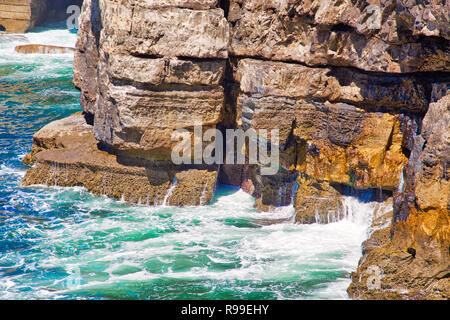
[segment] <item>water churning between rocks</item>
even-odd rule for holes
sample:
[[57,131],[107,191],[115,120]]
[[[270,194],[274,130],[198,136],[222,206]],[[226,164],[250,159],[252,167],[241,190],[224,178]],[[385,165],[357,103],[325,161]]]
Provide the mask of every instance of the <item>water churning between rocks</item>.
[[[74,46],[76,35],[64,29],[44,28],[25,35],[0,35],[0,299],[332,299],[348,299],[346,289],[350,282],[350,273],[356,269],[361,253],[361,243],[368,237],[370,221],[375,204],[348,197],[344,200],[345,218],[334,223],[303,225],[295,223],[293,206],[281,207],[270,213],[259,213],[253,206],[254,199],[243,191],[227,186],[219,186],[212,201],[207,206],[179,208],[166,206],[165,201],[159,206],[130,205],[124,202],[91,195],[82,188],[66,188],[37,186],[22,188],[20,183],[27,169],[20,161],[31,148],[33,134],[48,123],[81,110],[79,103],[80,94],[72,84],[73,54],[39,55],[22,55],[14,52],[14,47],[19,44],[34,43],[67,46]],[[279,189],[280,202],[291,194]]]

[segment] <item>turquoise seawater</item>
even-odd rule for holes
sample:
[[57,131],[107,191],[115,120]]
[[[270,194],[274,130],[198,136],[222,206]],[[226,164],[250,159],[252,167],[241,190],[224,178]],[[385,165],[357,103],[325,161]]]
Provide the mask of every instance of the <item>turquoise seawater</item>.
[[220,186],[212,202],[204,207],[175,208],[162,206],[150,207],[131,205],[104,197],[93,196],[81,188],[63,188],[38,186],[23,188],[20,183],[27,169],[20,161],[31,148],[33,134],[47,123],[79,111],[79,93],[72,85],[73,55],[21,55],[14,52],[14,45],[26,43],[38,43],[74,46],[76,35],[62,29],[42,29],[25,35],[0,35],[0,299],[347,299],[346,289],[350,282],[350,273],[355,270],[361,254],[361,242],[367,237],[370,213],[374,206],[351,198],[345,199],[349,217],[343,221],[326,225],[300,225],[294,223],[294,211],[292,207],[279,208],[275,213],[258,213],[252,206],[254,199],[240,190],[225,186]]

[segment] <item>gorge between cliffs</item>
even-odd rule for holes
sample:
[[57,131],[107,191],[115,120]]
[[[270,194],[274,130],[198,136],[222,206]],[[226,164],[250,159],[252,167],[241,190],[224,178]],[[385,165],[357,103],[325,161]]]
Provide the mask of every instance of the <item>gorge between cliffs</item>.
[[[450,183],[450,1],[381,0],[371,1],[223,0],[83,0],[76,33],[57,23],[45,25],[32,9],[30,19],[15,20],[0,10],[0,23],[6,31],[0,35],[0,245],[0,298],[7,298],[228,299],[450,299]],[[279,130],[279,141],[268,148],[279,152],[278,172],[273,175],[262,175],[263,164],[174,164],[171,155],[176,145],[171,133],[181,129],[195,141],[195,124],[200,121],[204,129]],[[50,54],[25,54],[14,51],[15,46],[27,44],[57,45],[76,49]],[[45,8],[51,7],[51,0],[23,2],[34,8],[45,2]],[[248,160],[250,151],[238,150],[231,157],[236,159],[241,151]]]

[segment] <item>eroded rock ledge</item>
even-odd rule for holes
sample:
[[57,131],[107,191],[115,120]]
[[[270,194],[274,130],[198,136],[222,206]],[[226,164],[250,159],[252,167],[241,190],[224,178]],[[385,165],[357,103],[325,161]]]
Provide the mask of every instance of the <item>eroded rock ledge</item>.
[[94,138],[92,126],[86,123],[86,117],[80,112],[64,119],[51,123],[35,134],[33,152],[24,159],[29,163],[37,161],[37,165],[28,171],[22,183],[26,185],[42,184],[73,187],[78,186],[84,187],[91,192],[98,195],[106,195],[133,203],[152,205],[171,205],[190,206],[203,205],[209,202],[214,195],[218,166],[206,166],[194,168],[176,167],[169,161],[153,161],[131,157],[114,155],[102,149],[98,141]]
[[[393,224],[373,233],[365,252],[349,292],[353,298],[383,298],[448,297],[448,242],[449,236],[448,173],[450,60],[448,2],[390,1],[353,2],[232,0],[226,1],[204,0],[147,1],[87,0],[83,5],[74,66],[74,83],[82,92],[81,104],[85,112],[49,125],[36,134],[30,161],[37,158],[37,164],[25,175],[24,184],[46,183],[66,186],[81,185],[98,194],[104,194],[136,203],[190,205],[206,204],[211,198],[217,181],[240,186],[256,198],[255,206],[263,210],[294,203],[298,223],[328,222],[330,215],[339,218],[341,198],[346,190],[379,190],[382,200],[393,195],[394,201]],[[262,176],[257,165],[194,166],[190,168],[174,166],[169,159],[174,145],[170,138],[174,129],[185,129],[192,133],[194,124],[200,120],[205,128],[280,129],[280,151],[280,171],[274,176]],[[381,290],[368,290],[364,281],[370,263],[377,263],[385,275]],[[402,257],[416,251],[412,269]]]

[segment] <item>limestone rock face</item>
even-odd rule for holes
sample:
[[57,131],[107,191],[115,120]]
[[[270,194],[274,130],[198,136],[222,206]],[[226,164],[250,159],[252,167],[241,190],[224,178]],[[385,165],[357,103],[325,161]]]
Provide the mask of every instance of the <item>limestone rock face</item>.
[[293,196],[279,196],[280,192],[299,195],[298,204],[309,199],[301,196],[308,194],[297,191],[300,180],[294,183],[295,177],[300,175],[312,183],[347,186],[358,189],[380,189],[392,192],[397,189],[423,115],[427,112],[429,102],[448,84],[448,75],[438,78],[411,73],[415,71],[446,71],[448,66],[448,24],[441,10],[448,5],[437,2],[428,4],[381,1],[367,4],[344,1],[328,4],[318,1],[283,1],[233,0],[228,2],[210,1],[85,1],[82,14],[75,63],[74,83],[83,91],[81,103],[85,111],[92,115],[95,137],[115,153],[149,159],[167,160],[174,145],[170,135],[174,129],[192,130],[194,123],[201,122],[205,128],[280,129],[280,172],[274,177],[262,177],[258,166],[235,167],[227,165],[222,167],[221,181],[241,186],[255,196],[260,209],[289,204]]
[[230,54],[238,56],[258,56],[265,59],[300,62],[311,66],[324,65],[355,67],[363,70],[385,72],[449,71],[450,67],[448,42],[450,38],[448,13],[450,5],[448,1],[432,1],[425,4],[421,1],[313,1],[293,1],[231,0],[228,18],[232,25],[231,34]]
[[[450,207],[450,184],[449,180],[450,166],[450,94],[447,95],[435,103],[431,104],[428,112],[423,120],[421,138],[417,139],[417,144],[415,152],[422,148],[417,162],[411,162],[408,171],[407,190],[414,190],[417,204],[420,211],[427,212],[434,210],[443,212]],[[423,140],[423,146],[420,145]]]
[[23,33],[32,29],[40,23],[42,22],[55,21],[59,22],[70,17],[67,13],[67,8],[72,5],[76,5],[81,6],[82,0],[0,0],[0,31],[4,31],[12,33]]
[[244,94],[259,97],[284,97],[299,100],[324,100],[332,102],[343,102],[355,105],[374,112],[382,107],[398,112],[403,111],[425,113],[428,105],[424,86],[413,77],[407,76],[372,75],[345,68],[312,68],[297,64],[276,62],[269,62],[252,59],[244,59],[239,61],[236,72],[236,81],[240,83],[240,91]]
[[[401,146],[403,136],[399,129],[400,123],[398,117],[388,114],[382,114],[366,113],[348,105],[338,104],[324,105],[305,105],[306,113],[298,117],[294,131],[299,138],[305,140],[305,146],[299,150],[297,166],[299,170],[312,177],[321,180],[350,185],[358,189],[381,188],[385,190],[394,190],[398,187],[401,172],[407,161],[407,157],[403,154]],[[314,123],[314,127],[309,127]]]
[[[396,1],[198,0],[84,0],[74,62],[74,83],[80,90],[84,115],[75,131],[70,118],[55,124],[62,136],[53,139],[52,125],[36,135],[32,152],[26,159],[27,163],[37,162],[24,179],[24,184],[43,183],[67,186],[82,185],[91,191],[138,203],[185,205],[204,205],[211,199],[217,181],[238,186],[255,197],[255,208],[268,211],[280,206],[295,205],[297,223],[330,223],[343,218],[342,200],[345,195],[379,194],[380,210],[376,212],[370,238],[363,247],[365,253],[349,291],[353,298],[380,298],[448,297],[448,189],[448,119],[450,76],[449,1]],[[269,144],[269,153],[279,152],[278,172],[273,175],[261,174],[266,165],[257,163],[213,165],[173,165],[170,156],[176,144],[172,139],[173,130],[182,129],[188,137],[195,138],[195,124],[202,124],[204,129],[270,130],[278,130],[279,140]],[[383,270],[382,291],[369,291],[365,281],[374,264]],[[82,147],[70,132],[86,132]],[[249,159],[251,151],[239,149],[239,154]],[[238,151],[228,157],[238,158]]]
[[84,1],[81,13],[78,20],[79,26],[76,48],[77,50],[74,57],[74,85],[81,90],[81,96],[80,103],[86,113],[94,114],[98,95],[98,74],[99,52],[99,40],[102,27],[100,15],[99,1]]
[[152,205],[175,205],[179,206],[196,205],[204,205],[210,201],[215,190],[217,171],[217,167],[199,168],[176,168],[170,161],[147,161],[134,158],[113,155],[99,148],[98,141],[94,138],[92,126],[86,123],[85,115],[78,113],[64,119],[51,123],[35,134],[34,139],[35,146],[32,156],[37,161],[37,165],[29,170],[21,183],[25,186],[44,183],[48,185],[54,185],[71,187],[80,186],[97,195],[105,195],[133,203]]
[[105,40],[101,47],[106,53],[117,52],[128,53],[136,55],[176,56],[204,58],[227,58],[227,48],[229,36],[229,28],[222,9],[194,10],[175,7],[144,7],[145,1],[135,2],[134,6],[125,2],[121,4],[105,0],[101,9],[102,20],[104,24]]
[[[449,251],[450,239],[450,193],[449,173],[450,153],[450,94],[431,105],[423,121],[422,133],[416,140],[416,144],[410,159],[407,172],[405,191],[395,194],[394,213],[394,224],[391,232],[392,240],[387,239],[374,249],[367,252],[361,260],[357,273],[353,278],[353,283],[349,290],[352,297],[357,298],[398,298],[402,299],[415,298],[431,298],[450,299],[450,255]],[[383,290],[368,290],[359,274],[367,274],[367,269],[372,265],[376,265],[384,271],[381,283]]]
[[213,9],[218,7],[219,0],[143,0],[145,1],[139,0],[131,0],[127,1],[132,5],[138,5],[149,9],[172,8],[183,8],[201,10]]
[[[74,84],[82,91],[81,102],[87,123],[91,126],[91,138],[99,144],[90,144],[89,152],[66,157],[65,151],[45,150],[41,147],[37,135],[32,153],[24,160],[29,163],[36,159],[37,163],[24,180],[25,185],[43,182],[65,186],[82,185],[96,194],[104,194],[135,203],[187,205],[204,205],[211,200],[218,175],[218,165],[176,166],[171,162],[171,152],[178,142],[172,140],[173,130],[182,129],[192,133],[195,124],[201,123],[205,129],[214,128],[221,123],[224,113],[224,87],[229,27],[222,9],[218,8],[218,1],[115,1],[105,0],[101,1],[84,1],[79,23],[79,31],[74,62]],[[62,174],[60,167],[69,167],[74,171],[87,167],[86,175],[79,175],[67,180],[57,178]],[[108,172],[118,170],[121,175],[108,178]],[[79,147],[68,147],[72,152]],[[133,190],[133,184],[140,186]],[[112,183],[116,178],[120,183]]]
[[329,223],[339,221],[344,217],[344,209],[342,203],[343,195],[339,189],[325,182],[318,182],[317,180],[304,178],[299,180],[299,186],[294,204],[298,213],[296,217],[297,222],[302,224],[323,223]]
[[[425,87],[416,78],[404,76],[386,77],[368,74],[342,68],[312,68],[296,64],[263,61],[251,59],[238,60],[235,69],[235,81],[239,83],[236,107],[236,125],[244,129],[279,129],[281,154],[280,159],[281,170],[294,171],[306,178],[301,184],[307,181],[326,185],[330,183],[350,186],[359,189],[370,189],[397,190],[402,172],[408,161],[402,146],[405,139],[402,124],[406,121],[403,113],[422,113],[428,108],[428,100]],[[299,189],[295,203],[300,217],[304,212],[302,203],[314,196]],[[253,195],[259,198],[262,179],[254,177],[255,187]],[[277,198],[266,196],[262,202],[268,206],[277,206]],[[319,216],[328,214],[327,202],[319,205]],[[333,191],[326,197],[321,190],[322,198],[335,199],[337,194]],[[281,182],[275,189],[284,188],[285,179],[274,178]],[[389,110],[389,113],[375,112],[380,109]],[[315,222],[309,218],[303,221]],[[280,172],[280,176],[288,174]]]
[[[118,57],[109,55],[109,62],[110,74],[101,85],[107,85],[107,91],[102,92],[95,115],[94,130],[97,139],[106,143],[114,149],[122,152],[143,151],[142,157],[149,157],[165,152],[169,156],[172,148],[171,135],[174,129],[183,129],[192,128],[197,121],[203,125],[213,127],[220,122],[224,99],[223,87],[218,84],[223,76],[224,62],[202,62],[184,61],[176,58],[166,59],[149,59]],[[130,81],[127,77],[138,72],[141,75]],[[165,87],[171,89],[160,91]],[[103,60],[100,64],[104,67]]]
[[[69,148],[76,149],[81,147],[90,136],[92,136],[92,127],[86,124],[85,119],[81,113],[77,113],[65,119],[53,122],[47,125],[39,131],[33,136],[33,147],[32,152],[25,157],[24,162],[29,165],[36,163],[36,154],[42,151],[50,149],[62,149]],[[91,143],[95,143],[95,141],[91,141]]]

